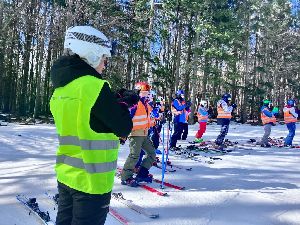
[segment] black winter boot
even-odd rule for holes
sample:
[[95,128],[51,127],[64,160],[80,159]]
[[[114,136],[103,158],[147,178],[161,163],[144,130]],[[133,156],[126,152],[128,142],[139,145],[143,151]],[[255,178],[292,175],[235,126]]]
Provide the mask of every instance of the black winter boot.
[[136,177],[135,178],[135,179],[137,183],[142,182],[152,183],[152,178],[153,177],[149,176],[149,170],[144,167],[140,167],[140,169]]

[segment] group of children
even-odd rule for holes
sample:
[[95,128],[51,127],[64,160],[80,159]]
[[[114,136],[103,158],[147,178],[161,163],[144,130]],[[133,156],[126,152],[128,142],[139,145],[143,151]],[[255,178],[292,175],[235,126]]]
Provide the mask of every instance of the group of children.
[[[124,165],[121,176],[122,183],[131,186],[137,186],[139,182],[145,181],[149,183],[149,170],[155,160],[156,153],[162,153],[157,149],[161,141],[160,134],[162,125],[165,121],[164,102],[161,97],[156,97],[156,94],[146,82],[138,82],[134,88],[139,91],[140,100],[137,105],[131,108],[130,111],[133,123],[133,128],[131,133],[128,138],[129,140],[130,153]],[[185,101],[184,90],[177,90],[175,99],[172,102],[171,110],[173,117],[173,131],[169,145],[170,150],[176,149],[177,140],[186,140],[188,133],[188,120],[190,112],[191,102]],[[232,102],[231,94],[225,93],[217,103],[217,124],[221,126],[221,130],[214,143],[214,147],[220,150],[224,149],[224,141],[229,129],[230,121],[232,117],[232,111],[238,106]],[[278,108],[273,107],[271,100],[264,100],[261,110],[261,119],[264,126],[264,134],[261,141],[261,147],[270,147],[269,138],[271,131],[271,127],[276,124],[276,114],[278,114]],[[296,125],[298,115],[295,110],[295,100],[288,100],[286,105],[283,110],[284,114],[284,119],[288,129],[289,133],[285,140],[284,146],[292,146],[292,142],[295,135]],[[202,99],[197,109],[197,116],[199,124],[199,129],[196,134],[194,143],[199,143],[203,141],[202,137],[205,132],[209,116],[208,109],[208,101]],[[138,174],[133,178],[134,173]]]
[[[224,94],[221,100],[218,101],[217,106],[218,115],[217,118],[217,124],[221,126],[221,131],[215,142],[221,149],[225,137],[228,132],[229,124],[231,118],[231,114],[232,110],[236,108],[236,104],[231,104],[231,98],[230,94]],[[278,108],[273,106],[272,102],[269,100],[264,100],[261,109],[261,117],[262,123],[264,127],[264,134],[260,143],[262,147],[271,147],[271,144],[269,142],[269,137],[271,133],[271,128],[276,125],[276,117],[279,112]],[[284,121],[286,125],[289,132],[287,136],[284,141],[284,147],[292,147],[293,137],[294,139],[296,128],[296,124],[298,116],[295,109],[295,102],[293,99],[289,99],[283,109],[284,117]],[[195,142],[201,142],[203,141],[202,137],[205,132],[208,115],[207,110],[208,112],[207,104],[205,101],[201,101],[198,109],[197,114],[199,125],[199,129],[196,135]]]
[[[224,139],[228,132],[230,121],[232,117],[232,111],[238,106],[231,102],[231,95],[227,93],[222,96],[222,97],[217,103],[217,124],[222,126],[219,134],[215,141],[215,145],[220,149],[224,149]],[[269,142],[269,138],[271,131],[272,126],[276,125],[276,116],[280,110],[276,107],[273,107],[272,101],[268,100],[264,100],[261,109],[261,119],[264,126],[264,134],[260,143],[261,147],[271,147],[271,144]],[[174,117],[174,132],[171,139],[171,143],[170,147],[175,149],[177,140],[179,140],[182,132],[183,124],[189,123],[184,118],[185,111],[188,106],[185,104],[183,95],[177,95],[175,99],[172,104],[172,110]],[[284,117],[284,121],[286,125],[289,132],[287,136],[284,141],[284,147],[291,147],[293,139],[295,135],[296,128],[296,124],[298,116],[295,109],[295,102],[293,99],[289,99],[283,109]],[[197,109],[197,116],[199,125],[199,129],[196,134],[194,142],[199,143],[203,141],[202,137],[206,130],[206,126],[208,121],[209,114],[208,113],[208,102],[205,100],[201,100],[199,105]],[[178,94],[182,93],[181,89]]]
[[[261,141],[261,147],[271,147],[271,144],[269,142],[269,138],[271,131],[272,126],[276,126],[276,115],[277,115],[279,111],[277,107],[273,107],[273,103],[269,100],[265,100],[263,101],[263,105],[261,108],[261,119],[264,126],[264,134]],[[284,141],[284,146],[287,147],[292,147],[293,137],[294,139],[296,128],[296,124],[298,116],[295,109],[295,102],[293,99],[289,99],[283,109],[284,117],[284,121],[286,125],[289,132],[287,136]]]

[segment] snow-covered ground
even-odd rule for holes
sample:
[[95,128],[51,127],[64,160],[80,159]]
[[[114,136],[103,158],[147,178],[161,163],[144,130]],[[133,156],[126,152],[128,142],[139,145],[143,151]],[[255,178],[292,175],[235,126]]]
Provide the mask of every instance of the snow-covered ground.
[[[197,225],[300,225],[300,149],[291,149],[277,148],[265,149],[258,147],[253,150],[247,149],[238,149],[225,155],[219,156],[222,160],[214,160],[214,164],[205,163],[206,159],[203,155],[201,162],[193,161],[189,159],[181,159],[173,156],[169,157],[174,165],[179,165],[185,168],[192,167],[191,171],[180,169],[173,173],[166,174],[166,181],[178,185],[187,187],[182,191],[169,188],[164,189],[170,196],[162,197],[139,188],[133,188],[121,185],[119,178],[115,179],[114,192],[122,192],[126,198],[143,207],[159,212],[160,217],[156,219],[150,219],[134,212],[130,209],[112,199],[111,205],[129,220],[135,224],[182,225],[192,224]],[[31,225],[40,224],[16,199],[16,194],[23,193],[30,196],[35,196],[42,199],[46,190],[56,192],[56,181],[53,167],[55,163],[55,154],[57,143],[54,125],[18,125],[10,124],[6,126],[0,126],[0,225]],[[263,127],[256,126],[232,124],[229,130],[228,139],[244,142],[250,138],[258,138],[262,135]],[[219,132],[219,126],[210,124],[204,137],[207,140],[213,140]],[[285,125],[278,125],[272,129],[271,137],[281,137],[286,136],[287,132]],[[124,162],[129,151],[127,142],[120,150],[119,166],[123,166]],[[193,140],[199,124],[189,126],[189,140]],[[157,168],[151,168],[151,173],[157,178],[161,178],[161,171]],[[106,225],[121,224],[109,215]],[[300,141],[299,132],[293,140],[297,145]],[[149,186],[159,188],[159,184],[154,183]],[[185,140],[178,142],[183,145],[188,144]]]

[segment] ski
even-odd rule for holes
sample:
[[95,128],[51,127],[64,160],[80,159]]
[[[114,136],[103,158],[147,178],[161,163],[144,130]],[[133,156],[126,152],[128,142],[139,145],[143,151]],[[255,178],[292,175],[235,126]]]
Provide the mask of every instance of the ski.
[[120,202],[138,213],[150,218],[158,218],[159,216],[159,214],[155,212],[151,212],[151,211],[144,208],[135,204],[130,200],[125,199],[122,193],[120,192],[118,193],[112,193],[112,198]]
[[[156,194],[160,196],[168,196],[168,193],[157,190],[157,189],[144,184],[140,184],[136,187],[140,187],[148,191]],[[119,168],[118,166],[117,170],[118,170],[115,175],[120,179],[121,179],[120,173],[122,172],[122,168]]]
[[184,168],[184,167],[172,164],[170,166],[172,169],[173,167],[179,169],[184,169],[188,171],[191,171],[192,169],[192,167],[186,168]]
[[[130,225],[131,223],[131,221],[127,219],[127,218],[123,216],[115,209],[110,206],[109,209],[109,214],[115,218],[117,220],[124,225]],[[53,195],[47,191],[43,194],[45,194],[50,201],[50,202],[54,207],[58,207],[58,203],[59,195],[58,193]]]
[[[186,154],[180,154],[182,155],[176,154],[178,155],[172,155],[175,157],[182,159],[189,159],[194,161],[199,162],[210,164],[214,164],[214,160],[210,159],[211,160],[204,160],[204,161],[199,158],[199,157]],[[204,156],[205,158],[208,156]]]
[[139,186],[146,190],[156,194],[160,196],[168,196],[168,193],[160,191],[147,185],[143,184],[139,184]]
[[[165,171],[168,172],[176,172],[176,169],[170,168],[165,168]],[[157,168],[162,169],[162,166],[157,164],[157,162],[155,162],[154,161],[153,166]]]
[[117,220],[124,225],[128,225],[132,224],[129,220],[117,212],[116,210],[111,207],[109,207],[109,214],[115,218]]
[[[173,168],[180,169],[184,169],[188,171],[191,171],[192,169],[192,167],[186,168],[185,168],[181,166],[175,165],[172,163],[170,162],[172,161],[168,161],[167,164],[167,166],[171,167],[173,170]],[[160,161],[159,157],[156,157],[156,162],[155,160],[154,165],[156,163],[157,164],[161,164],[161,159]]]
[[54,195],[52,195],[47,191],[43,194],[45,194],[50,201],[50,202],[54,207],[58,207],[58,203],[59,195],[58,193]]
[[52,221],[49,215],[48,211],[46,212],[40,210],[38,203],[36,200],[36,198],[29,198],[23,194],[18,194],[16,197],[17,200],[21,203],[28,209],[30,210],[28,215],[32,214],[36,216],[44,225],[53,225],[56,223]]
[[[166,186],[174,189],[180,190],[184,190],[186,188],[182,186],[178,186],[164,181],[163,183],[165,187]],[[160,184],[162,183],[162,181],[158,179],[154,178],[153,177],[153,181]]]

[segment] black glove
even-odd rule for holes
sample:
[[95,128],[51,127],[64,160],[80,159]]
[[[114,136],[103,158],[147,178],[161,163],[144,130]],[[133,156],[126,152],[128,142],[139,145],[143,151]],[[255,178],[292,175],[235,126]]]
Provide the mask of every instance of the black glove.
[[237,108],[237,105],[234,103],[230,105],[234,108],[232,109],[235,109]]
[[118,103],[126,103],[128,107],[129,108],[138,103],[139,99],[140,99],[139,95],[136,91],[132,90],[127,90],[123,88],[119,90],[116,95]]
[[124,145],[127,139],[127,137],[120,137],[119,140],[121,145]]

